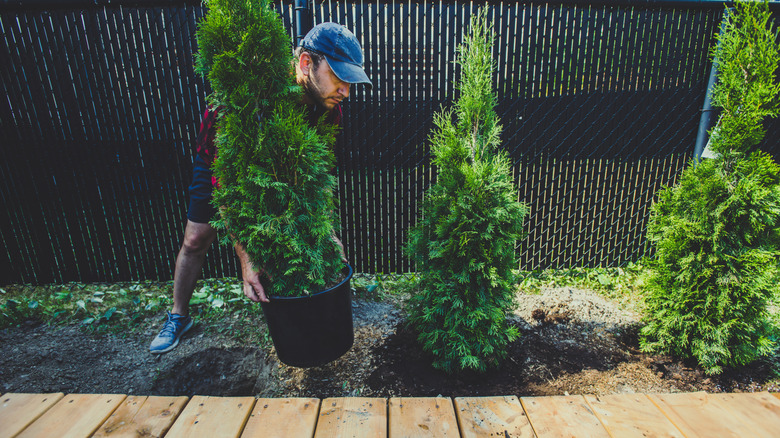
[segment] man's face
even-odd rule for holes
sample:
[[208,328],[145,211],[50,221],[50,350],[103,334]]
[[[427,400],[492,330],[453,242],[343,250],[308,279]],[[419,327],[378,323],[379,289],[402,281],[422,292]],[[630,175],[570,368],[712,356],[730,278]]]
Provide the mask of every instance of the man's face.
[[344,99],[348,98],[350,91],[350,84],[339,79],[333,72],[324,57],[319,63],[316,69],[310,69],[308,74],[303,81],[303,89],[310,99],[322,107],[329,110],[333,108]]

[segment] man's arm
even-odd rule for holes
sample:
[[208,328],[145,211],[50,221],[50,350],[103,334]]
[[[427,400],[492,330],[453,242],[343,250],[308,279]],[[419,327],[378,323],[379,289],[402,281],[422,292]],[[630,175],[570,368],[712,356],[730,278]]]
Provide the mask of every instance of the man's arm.
[[[231,237],[234,243],[234,247],[241,264],[244,294],[254,302],[270,302],[260,281],[260,272],[254,269],[254,266],[245,250],[244,246],[239,243],[231,233]],[[196,142],[198,154],[204,154],[204,160],[211,165],[217,152],[214,143],[214,139],[216,132],[216,124],[219,108],[208,107],[204,115]],[[216,178],[212,175],[212,183],[217,186]],[[221,216],[223,210],[221,207],[219,210]]]
[[[260,281],[260,277],[262,270],[255,269],[255,267],[246,251],[245,247],[238,241],[232,233],[229,233],[234,243],[235,250],[241,265],[243,284],[243,289],[245,296],[254,302],[270,302],[265,291],[263,286]],[[223,208],[219,208],[221,216],[223,212]]]
[[339,250],[342,261],[346,264],[350,264],[349,263],[346,256],[343,244],[334,231],[331,236],[332,240],[336,243]]

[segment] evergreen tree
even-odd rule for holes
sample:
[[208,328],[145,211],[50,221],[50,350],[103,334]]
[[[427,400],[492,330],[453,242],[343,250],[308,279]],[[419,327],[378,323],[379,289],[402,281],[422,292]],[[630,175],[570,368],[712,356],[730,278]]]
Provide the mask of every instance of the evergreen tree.
[[711,96],[713,105],[721,109],[721,115],[717,127],[710,132],[709,148],[717,154],[735,159],[743,158],[753,152],[766,134],[762,122],[767,117],[776,117],[778,113],[778,94],[780,90],[780,84],[775,80],[779,54],[776,31],[770,23],[771,17],[766,1],[737,3],[736,13],[730,16],[723,31],[718,37],[719,44],[713,49],[713,59],[718,71],[718,82],[715,86]]
[[520,336],[518,331],[506,323],[506,314],[515,305],[512,287],[513,269],[517,267],[515,244],[523,236],[522,223],[528,208],[517,201],[517,191],[513,183],[510,160],[506,151],[499,151],[501,127],[494,109],[497,99],[492,89],[492,77],[495,67],[491,57],[492,30],[482,9],[471,21],[470,33],[459,48],[460,82],[457,86],[460,96],[453,109],[443,111],[435,116],[436,129],[431,136],[434,163],[438,169],[437,183],[426,193],[421,221],[410,233],[407,250],[416,260],[421,279],[418,292],[409,299],[409,321],[424,349],[435,356],[434,366],[449,372],[468,369],[482,371],[495,366],[506,354],[506,345]]
[[767,306],[778,292],[780,249],[780,167],[767,155],[754,149],[763,137],[762,119],[778,114],[778,85],[775,81],[775,72],[780,61],[780,49],[774,32],[768,25],[770,14],[766,3],[738,2],[734,13],[728,18],[725,29],[718,37],[720,43],[713,53],[719,70],[719,82],[713,91],[713,102],[723,110],[718,124],[711,132],[711,147],[718,157],[689,167],[684,171],[678,185],[664,189],[652,209],[647,235],[656,250],[648,280],[647,321],[641,332],[640,344],[643,351],[669,353],[682,357],[694,357],[709,374],[721,373],[724,366],[744,365],[774,350]]
[[335,141],[335,127],[321,120],[312,128],[300,99],[302,91],[295,81],[291,42],[279,16],[267,0],[209,0],[207,16],[200,22],[197,34],[199,46],[196,69],[210,81],[213,90],[208,102],[220,111],[215,142],[219,151],[212,168],[219,184],[214,193],[213,203],[222,213],[212,224],[218,229],[227,231],[222,240],[226,244],[232,244],[231,237],[242,244],[256,267],[262,267],[267,276],[263,281],[273,295],[299,295],[323,290],[327,282],[333,280],[344,266],[334,239],[334,197],[335,177],[329,173],[336,162],[331,148]]

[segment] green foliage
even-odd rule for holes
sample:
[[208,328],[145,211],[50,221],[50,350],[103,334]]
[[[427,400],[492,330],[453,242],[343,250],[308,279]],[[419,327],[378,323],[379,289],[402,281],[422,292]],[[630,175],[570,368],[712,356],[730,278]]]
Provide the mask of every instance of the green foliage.
[[229,231],[221,240],[228,245],[234,239],[243,245],[255,266],[264,270],[263,282],[273,295],[300,295],[321,291],[343,268],[337,245],[331,237],[335,235],[334,198],[335,177],[329,173],[336,162],[331,148],[335,141],[335,127],[320,118],[313,128],[308,121],[309,116],[301,102],[301,89],[295,82],[290,41],[279,16],[266,0],[213,0],[208,2],[209,12],[199,26],[197,35],[200,48],[197,59],[198,72],[208,77],[214,91],[209,97],[210,104],[221,109],[215,140],[219,151],[212,168],[220,186],[215,190],[213,203],[220,208],[221,214],[212,224],[218,229]]
[[[0,290],[0,329],[29,324],[77,324],[87,331],[98,333],[112,333],[122,336],[149,330],[150,324],[155,331],[159,329],[160,315],[172,305],[172,282],[135,282],[110,284],[100,283],[91,284],[77,283],[42,285],[9,285]],[[267,330],[257,331],[257,320],[262,318],[261,309],[243,295],[243,285],[234,279],[210,279],[200,281],[190,303],[190,312],[198,317],[199,324],[215,325],[215,330],[222,331],[237,339],[267,336]]]
[[113,331],[116,326],[125,329],[134,321],[158,312],[157,297],[144,294],[149,286],[139,283],[126,285],[122,284],[111,285],[99,284],[89,286],[81,283],[71,283],[63,285],[31,286],[9,286],[0,299],[0,328],[15,326],[30,322],[65,323],[79,323],[86,327],[99,332]]
[[712,93],[713,105],[720,107],[722,112],[718,125],[711,133],[709,147],[718,154],[726,156],[734,154],[743,155],[749,154],[760,142],[765,134],[762,122],[765,117],[777,115],[780,83],[775,82],[775,72],[780,62],[780,44],[777,39],[775,30],[770,25],[771,15],[765,2],[742,2],[737,4],[737,13],[730,16],[723,31],[718,37],[719,44],[713,49],[713,55],[718,71],[718,81]]
[[[767,154],[750,151],[764,136],[760,124],[764,117],[778,115],[777,105],[772,104],[780,90],[774,82],[774,72],[780,59],[774,33],[766,28],[769,14],[765,3],[737,3],[737,13],[731,16],[725,33],[719,35],[721,49],[716,52],[723,82],[713,91],[713,100],[725,109],[713,140],[719,157],[690,167],[684,171],[677,186],[664,189],[651,210],[648,237],[655,247],[656,255],[648,264],[651,269],[647,281],[647,324],[641,331],[640,345],[644,351],[670,353],[683,357],[694,357],[709,374],[721,373],[724,366],[744,365],[772,352],[775,346],[768,306],[778,292],[780,249],[780,167]],[[773,66],[766,64],[772,58]]]
[[374,301],[391,300],[401,300],[408,296],[412,290],[416,288],[419,280],[415,274],[389,274],[377,273],[372,275],[366,275],[354,276],[351,281],[351,285],[353,289],[353,297]]
[[630,262],[623,267],[607,268],[598,267],[594,268],[575,267],[571,268],[528,271],[520,271],[517,276],[517,283],[520,290],[527,293],[537,293],[543,288],[572,287],[592,290],[607,298],[623,303],[630,302],[633,306],[641,305],[643,300],[639,299],[643,292],[643,279],[646,274],[646,269],[641,262],[637,263]]
[[435,119],[437,129],[431,138],[434,162],[438,167],[437,183],[427,192],[421,221],[410,233],[407,251],[417,260],[420,277],[419,290],[409,299],[409,323],[416,331],[423,348],[435,355],[434,366],[449,372],[468,369],[482,371],[494,366],[506,355],[505,346],[520,334],[506,323],[506,314],[514,305],[512,269],[516,268],[515,243],[523,237],[522,221],[528,209],[517,201],[517,192],[512,180],[510,160],[505,152],[498,150],[500,129],[495,111],[496,97],[492,90],[492,75],[495,67],[491,58],[492,29],[482,11],[471,20],[471,31],[460,48],[458,61],[463,70],[459,86],[460,96],[453,109],[438,114]]
[[778,289],[778,259],[780,251],[780,168],[766,154],[755,153],[749,159],[738,161],[732,172],[724,173],[721,160],[709,160],[685,171],[678,186],[662,191],[652,210],[653,216],[648,228],[648,236],[656,247],[656,257],[651,263],[653,271],[646,286],[650,292],[646,302],[650,320],[642,330],[642,349],[651,352],[666,352],[685,357],[695,357],[709,373],[720,373],[723,366],[743,365],[772,352],[767,305]]

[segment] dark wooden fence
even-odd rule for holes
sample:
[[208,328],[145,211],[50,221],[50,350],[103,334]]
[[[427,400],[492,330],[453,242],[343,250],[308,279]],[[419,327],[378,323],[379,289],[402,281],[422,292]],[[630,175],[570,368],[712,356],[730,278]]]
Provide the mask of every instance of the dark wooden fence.
[[[658,189],[673,182],[692,156],[710,69],[709,53],[724,10],[721,2],[577,1],[540,2],[376,1],[313,1],[313,22],[337,21],[351,28],[362,42],[374,90],[356,89],[344,109],[346,120],[337,149],[342,239],[358,273],[404,273],[415,269],[401,252],[407,229],[416,221],[419,200],[436,175],[429,162],[428,139],[434,113],[458,96],[452,81],[459,76],[453,61],[471,14],[486,4],[498,35],[493,49],[498,71],[495,78],[505,146],[514,157],[520,198],[531,206],[527,240],[518,243],[522,269],[577,266],[619,266],[649,253],[644,234],[649,207]],[[196,26],[205,11],[198,1],[79,1],[0,1],[0,76],[3,97],[0,101],[0,200],[0,283],[170,279],[184,226],[194,140],[209,86],[193,72]],[[239,274],[232,248],[214,246],[208,260],[204,276],[234,276]],[[293,39],[294,4],[284,0],[277,4]],[[772,122],[764,149],[777,155],[778,123]]]

